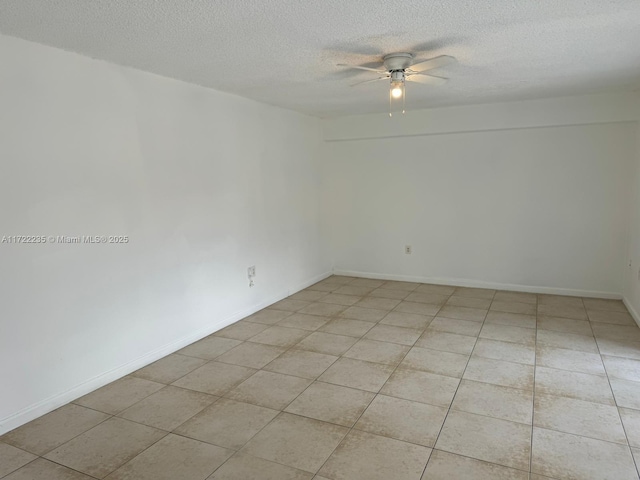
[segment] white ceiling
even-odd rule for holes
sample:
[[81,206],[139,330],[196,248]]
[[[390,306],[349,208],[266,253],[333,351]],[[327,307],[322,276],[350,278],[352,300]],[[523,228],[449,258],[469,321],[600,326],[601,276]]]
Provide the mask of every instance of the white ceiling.
[[0,32],[243,96],[321,117],[387,111],[388,91],[384,81],[351,88],[349,84],[372,77],[368,73],[340,69],[337,62],[373,66],[385,53],[404,51],[415,52],[419,60],[446,53],[458,58],[458,64],[438,70],[438,74],[452,78],[445,86],[436,87],[408,84],[407,102],[410,109],[438,106],[631,89],[640,87],[640,0],[307,0],[0,0]]

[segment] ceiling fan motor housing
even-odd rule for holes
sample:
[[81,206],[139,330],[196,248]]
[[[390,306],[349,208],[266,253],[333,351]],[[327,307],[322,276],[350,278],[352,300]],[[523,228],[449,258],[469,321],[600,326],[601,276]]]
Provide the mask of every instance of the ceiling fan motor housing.
[[411,66],[413,58],[413,55],[409,53],[395,53],[386,55],[383,59],[385,69],[390,72],[402,71]]

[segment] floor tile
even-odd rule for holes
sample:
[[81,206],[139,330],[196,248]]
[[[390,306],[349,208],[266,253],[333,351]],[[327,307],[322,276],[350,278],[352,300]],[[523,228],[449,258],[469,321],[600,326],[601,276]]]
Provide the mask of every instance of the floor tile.
[[421,285],[419,283],[399,281],[386,281],[381,287],[381,288],[412,292]]
[[583,308],[583,303],[581,297],[568,296],[545,294],[538,294],[538,304],[545,305],[565,306],[569,307],[578,308]]
[[493,298],[494,301],[507,302],[511,302],[526,303],[536,305],[537,303],[537,296],[536,294],[520,292],[508,291],[498,291]]
[[619,408],[619,413],[622,420],[629,444],[633,447],[640,448],[640,411],[626,408]]
[[464,296],[452,295],[447,301],[445,305],[450,306],[454,306],[474,308],[488,310],[490,306],[492,301],[489,299],[476,298]]
[[498,301],[494,299],[491,305],[490,310],[502,312],[506,312],[510,313],[532,315],[536,315],[537,311],[536,309],[536,305],[528,303],[524,303],[508,301]]
[[212,335],[193,343],[177,352],[179,354],[203,359],[208,360],[212,360],[241,343],[241,341]]
[[533,390],[534,370],[534,366],[472,356],[468,364],[463,377],[464,379],[504,386],[509,387],[529,390]]
[[377,395],[357,422],[355,428],[363,431],[408,442],[429,447],[434,445],[447,413],[446,408],[426,404],[382,395]]
[[592,310],[598,310],[620,312],[627,313],[627,310],[624,304],[621,300],[602,299],[592,298],[583,298],[583,302],[585,307],[587,311]]
[[438,450],[434,450],[421,480],[525,480],[529,480],[528,472],[526,472],[446,452]]
[[364,337],[367,339],[395,343],[403,345],[411,346],[415,343],[422,333],[422,330],[378,324],[368,331]]
[[374,288],[378,288],[384,284],[385,280],[374,279],[368,278],[354,278],[348,285],[367,287]]
[[403,369],[397,369],[389,379],[380,392],[381,394],[429,404],[448,408],[452,401],[459,383],[459,379],[415,370]]
[[593,336],[590,322],[583,320],[568,319],[559,317],[539,316],[538,318],[537,325],[538,329],[569,333],[588,336]]
[[251,342],[288,348],[294,345],[310,334],[310,332],[306,330],[276,326],[272,326],[248,340]]
[[503,420],[457,411],[451,411],[448,415],[436,444],[437,449],[486,461],[525,471],[529,470],[530,449],[531,441],[531,426]]
[[88,476],[42,458],[37,459],[9,475],[2,480],[92,480],[93,477]]
[[428,327],[414,345],[418,347],[427,348],[442,351],[470,355],[476,342],[476,338],[468,336],[455,334],[433,330]]
[[612,443],[535,427],[533,431],[532,460],[531,464],[532,472],[561,480],[579,479],[584,480],[603,480],[607,479],[626,480],[637,480],[638,476],[628,447]]
[[211,362],[202,366],[173,383],[174,386],[185,388],[219,396],[223,395],[236,386],[255,373],[255,369],[218,362]]
[[448,352],[444,352],[413,346],[400,365],[405,368],[424,371],[457,378],[461,377],[469,360],[469,356]]
[[349,358],[390,365],[394,366],[398,365],[409,351],[411,347],[392,343],[361,339],[348,350],[343,356]]
[[483,322],[488,311],[484,309],[480,309],[447,305],[444,305],[438,313],[438,316],[443,317],[463,320]]
[[246,317],[244,321],[268,325],[273,325],[287,317],[293,314],[293,312],[280,310],[268,309],[264,309],[251,315]]
[[536,316],[523,314],[493,311],[491,311],[490,309],[485,320],[485,324],[494,324],[525,328],[536,329]]
[[347,308],[343,305],[333,304],[320,302],[316,302],[309,305],[299,310],[299,313],[322,316],[329,317],[336,316]]
[[313,285],[304,290],[317,291],[319,291],[327,293],[335,290],[341,286],[340,284],[335,284],[319,282]]
[[348,427],[352,427],[356,421],[364,411],[375,396],[373,393],[367,392],[346,387],[319,382],[315,382],[294,400],[285,410],[286,412]]
[[412,292],[403,300],[406,302],[419,303],[430,304],[434,305],[443,306],[449,297],[445,295],[436,294],[432,293],[424,293]]
[[466,296],[475,298],[479,298],[492,299],[496,292],[495,290],[491,289],[478,288],[466,287],[455,287],[454,295],[462,296]]
[[238,453],[230,459],[211,476],[206,480],[303,480],[310,480],[313,478],[318,479],[313,474],[248,455]]
[[606,405],[569,398],[540,394],[536,394],[534,410],[534,425],[539,427],[617,443],[626,444],[627,442],[618,411],[615,406]]
[[562,348],[587,352],[590,353],[599,353],[598,348],[593,337],[568,333],[544,330],[537,330],[537,344],[552,347]]
[[611,379],[610,382],[615,398],[616,404],[620,407],[630,408],[640,410],[640,382],[636,382],[616,379]]
[[250,342],[244,342],[217,358],[216,361],[224,363],[259,369],[263,367],[286,351],[287,348]]
[[227,338],[244,341],[259,333],[268,327],[268,325],[260,323],[255,323],[245,320],[241,320],[215,333],[214,335]]
[[311,302],[300,300],[290,299],[292,298],[287,298],[271,305],[268,309],[273,309],[278,310],[292,312],[298,311],[307,306],[311,304]]
[[433,318],[434,317],[429,316],[414,314],[392,311],[381,320],[380,324],[423,330],[429,325]]
[[533,346],[517,343],[506,342],[484,338],[479,338],[473,351],[473,355],[480,357],[506,361],[531,365],[535,365],[535,349]]
[[130,460],[166,435],[166,432],[118,418],[114,417],[97,426],[48,453],[45,458],[86,474],[99,478],[103,478]]
[[398,290],[387,289],[382,287],[376,289],[369,294],[369,297],[375,297],[393,299],[397,300],[401,300],[408,296],[410,292],[406,291]]
[[535,389],[536,393],[568,397],[608,405],[615,405],[614,399],[606,377],[536,366]]
[[430,456],[431,449],[393,439],[359,431],[353,430],[345,438],[322,468],[319,473],[335,480],[387,480],[392,478],[396,480],[413,480],[419,478]]
[[299,300],[309,302],[314,302],[318,301],[326,296],[327,294],[323,292],[310,290],[302,290],[286,298],[294,300]]
[[207,362],[206,360],[177,354],[171,354],[133,373],[132,376],[164,384],[170,384],[183,376],[201,366]]
[[538,345],[536,355],[536,365],[543,366],[596,375],[605,375],[604,367],[600,355],[596,354],[559,348],[549,347]]
[[461,381],[451,408],[457,410],[525,424],[531,425],[533,412],[533,392],[525,390],[466,380]]
[[335,293],[331,293],[318,300],[318,302],[335,304],[345,306],[350,306],[355,304],[364,297],[352,295],[344,295]]
[[437,314],[441,307],[438,305],[423,303],[411,302],[404,300],[393,310],[398,312],[418,314],[423,315],[429,316],[433,316]]
[[320,381],[340,385],[373,392],[378,392],[387,380],[395,368],[387,365],[346,358],[341,358],[336,362],[317,379]]
[[232,400],[223,398],[198,414],[176,429],[174,433],[230,449],[239,449],[264,427],[276,417],[279,412],[275,410]]
[[264,371],[259,371],[229,392],[226,396],[236,400],[278,410],[282,410],[311,384],[311,380],[303,378]]
[[83,406],[109,414],[117,414],[130,406],[164,387],[166,385],[134,377],[125,377],[111,383],[84,396],[74,400],[75,404]]
[[347,433],[348,428],[299,416],[285,413],[281,413],[278,417],[262,430],[243,448],[242,452],[250,455],[309,472],[314,473],[322,466]]
[[598,338],[597,343],[600,353],[604,355],[616,356],[640,360],[640,341],[636,341],[625,339],[614,339],[616,340],[602,339]]
[[326,324],[330,319],[326,317],[299,313],[294,313],[294,314],[277,323],[277,326],[295,328],[303,330],[314,331]]
[[389,311],[396,307],[400,302],[400,300],[396,299],[389,298],[375,297],[368,296],[363,299],[355,305],[362,308],[369,308],[381,310],[385,310]]
[[94,427],[109,418],[107,414],[72,404],[68,404],[9,432],[0,438],[4,442],[36,455],[40,456]]
[[592,310],[588,312],[588,317],[591,322],[596,322],[610,324],[624,325],[637,326],[633,318],[629,313],[625,312],[620,312],[602,311]]
[[171,431],[220,398],[203,393],[172,386],[168,386],[133,405],[118,415],[123,418],[162,430]]
[[[624,345],[628,342],[634,342],[629,345],[635,346],[636,352],[640,351],[640,328],[632,325],[619,325],[591,322],[591,327],[594,335],[598,340],[602,339],[615,340],[622,340]],[[620,355],[624,357],[628,355]]]
[[18,469],[31,462],[38,457],[28,452],[5,443],[0,442],[0,478],[1,478]]
[[613,378],[626,380],[640,382],[640,360],[603,355],[602,356],[603,362],[609,378]]
[[342,312],[339,316],[340,318],[344,318],[375,323],[379,321],[387,315],[388,311],[384,310],[380,310],[368,308],[364,308],[356,306],[351,306]]
[[264,369],[268,371],[278,373],[312,379],[314,379],[320,375],[335,362],[339,358],[337,356],[329,355],[303,350],[291,349],[267,365]]
[[358,339],[353,337],[320,332],[314,332],[297,344],[295,347],[299,349],[332,355],[340,355],[347,351]]
[[583,307],[577,307],[561,305],[538,304],[537,311],[538,315],[542,315],[559,317],[570,318],[581,320],[588,320],[585,308]]
[[312,303],[304,300],[297,300],[289,297],[273,304],[269,306],[269,310],[282,310],[288,312],[296,312],[309,305]]
[[507,342],[518,343],[531,346],[534,346],[536,341],[536,331],[533,329],[504,325],[491,324],[485,323],[478,337]]
[[374,288],[370,287],[354,286],[349,285],[345,285],[335,290],[334,293],[342,294],[344,295],[365,296],[369,294]]
[[428,326],[431,330],[434,330],[451,333],[470,336],[477,337],[482,327],[482,323],[480,322],[446,318],[437,316],[431,321]]
[[143,480],[204,479],[227,460],[235,452],[231,450],[212,445],[188,438],[170,434],[149,448],[109,476],[109,480]]
[[447,285],[429,284],[421,284],[413,291],[420,293],[426,293],[443,295],[448,296],[453,294],[456,289],[456,287],[451,286]]
[[343,318],[339,318],[331,321],[321,328],[320,331],[327,333],[332,333],[338,335],[350,336],[360,338],[372,328],[376,325],[372,322],[357,320]]

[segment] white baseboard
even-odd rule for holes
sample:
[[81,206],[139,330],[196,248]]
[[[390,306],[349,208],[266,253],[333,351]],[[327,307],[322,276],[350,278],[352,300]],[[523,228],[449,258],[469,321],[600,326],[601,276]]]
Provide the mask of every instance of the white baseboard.
[[178,340],[139,357],[134,360],[109,371],[96,376],[64,392],[55,395],[36,403],[0,420],[0,435],[12,430],[60,407],[78,398],[129,374],[221,329],[301,290],[330,276],[332,272],[326,272],[315,276],[272,297],[266,301],[242,310],[226,318],[216,321],[197,331],[185,336]]
[[549,294],[572,296],[589,297],[609,299],[622,299],[622,295],[614,292],[608,292],[548,287],[490,282],[455,278],[428,277],[375,273],[354,271],[335,269],[333,274],[375,279],[403,281],[465,287],[482,288],[532,293]]
[[630,301],[625,297],[624,299],[623,297],[623,302],[628,310],[630,314],[633,318],[638,326],[640,327],[640,315],[634,308]]

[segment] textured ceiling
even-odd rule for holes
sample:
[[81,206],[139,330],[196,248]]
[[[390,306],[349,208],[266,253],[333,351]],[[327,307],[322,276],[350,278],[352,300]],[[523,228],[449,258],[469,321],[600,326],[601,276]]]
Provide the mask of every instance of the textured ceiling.
[[322,117],[387,110],[388,95],[384,81],[351,88],[349,84],[371,78],[369,73],[340,69],[337,62],[372,66],[386,53],[402,51],[414,52],[419,60],[446,53],[457,58],[459,63],[439,70],[437,74],[452,78],[448,84],[438,87],[409,84],[407,88],[408,108],[416,108],[629,89],[640,87],[640,0],[326,0],[306,1],[284,0],[0,0],[0,32],[243,96]]

